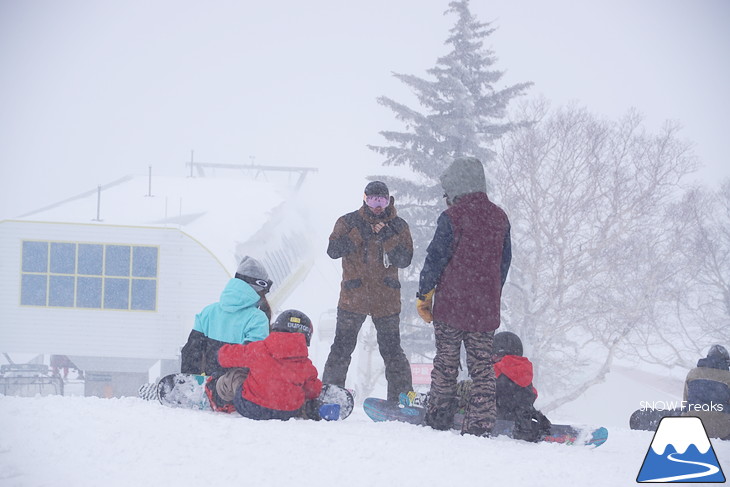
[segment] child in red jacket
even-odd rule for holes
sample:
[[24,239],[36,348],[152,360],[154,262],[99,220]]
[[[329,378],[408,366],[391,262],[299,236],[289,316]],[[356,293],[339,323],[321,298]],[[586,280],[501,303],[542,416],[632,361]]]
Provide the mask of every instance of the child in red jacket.
[[541,412],[534,407],[534,403],[537,397],[537,391],[532,383],[533,377],[533,366],[529,359],[523,356],[523,347],[520,338],[512,332],[500,332],[495,335],[493,344],[494,366],[496,381],[496,392],[497,418],[514,422],[513,438],[531,441],[537,441],[543,436],[550,432],[551,423]]
[[247,376],[244,369],[239,375],[227,374],[236,382],[227,386],[236,389],[233,401],[236,410],[243,416],[256,420],[273,419],[286,420],[300,415],[301,410],[307,400],[316,399],[322,390],[322,382],[317,378],[318,373],[308,356],[308,348],[313,330],[312,321],[303,313],[296,310],[288,310],[280,314],[272,325],[269,336],[264,340],[250,343],[245,345],[227,344],[221,347],[218,353],[218,360],[221,366],[227,368],[248,368]]
[[[508,420],[514,422],[513,438],[531,441],[536,441],[550,431],[551,422],[533,406],[538,394],[533,384],[533,366],[530,360],[523,356],[523,346],[519,337],[511,332],[499,332],[494,335],[493,346],[493,357],[496,382],[496,416],[498,420]],[[471,379],[457,383],[457,392],[458,402],[457,411],[462,413],[467,409],[472,383]],[[401,398],[401,403],[408,406],[415,405],[424,407],[428,400],[428,394],[411,393]]]

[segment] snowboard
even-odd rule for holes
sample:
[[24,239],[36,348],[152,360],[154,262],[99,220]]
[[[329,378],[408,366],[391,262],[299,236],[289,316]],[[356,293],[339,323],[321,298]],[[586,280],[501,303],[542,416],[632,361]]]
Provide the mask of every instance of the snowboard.
[[[397,421],[418,425],[424,425],[426,412],[425,408],[412,406],[404,406],[400,404],[377,398],[366,398],[363,404],[365,412],[374,422]],[[581,444],[587,446],[597,447],[606,442],[608,435],[608,430],[603,427],[594,429],[584,428],[569,425],[553,424],[549,434],[541,438],[541,442],[559,443],[569,445]],[[505,435],[513,438],[514,422],[505,420],[497,420],[492,431],[493,436]],[[461,430],[464,415],[455,414],[453,429]]]
[[205,410],[212,410],[210,403],[205,390],[205,385],[210,376],[191,374],[176,373],[168,375],[159,380],[157,388],[157,398],[161,404],[171,407],[178,408]]
[[330,420],[342,420],[347,418],[352,412],[354,408],[354,396],[349,390],[339,386],[331,384],[323,384],[322,391],[316,401],[318,411],[321,419]]
[[629,421],[630,429],[635,430],[656,431],[657,428],[662,418],[669,416],[681,416],[682,412],[681,409],[660,409],[644,408],[634,411],[631,415]]
[[[157,400],[162,404],[169,407],[202,410],[212,410],[209,399],[205,390],[205,385],[210,376],[191,374],[177,373],[165,376],[156,383],[145,384],[139,388],[138,394],[140,398],[147,400]],[[319,397],[314,400],[314,408],[307,408],[308,412],[314,410],[309,419],[342,420],[349,416],[354,408],[354,399],[351,393],[346,389],[332,384],[324,384]]]

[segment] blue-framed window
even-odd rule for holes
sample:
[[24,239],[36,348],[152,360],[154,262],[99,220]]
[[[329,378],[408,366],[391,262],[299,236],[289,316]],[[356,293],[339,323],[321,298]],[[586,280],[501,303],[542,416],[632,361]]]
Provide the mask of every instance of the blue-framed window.
[[117,244],[34,241],[22,241],[20,304],[27,306],[120,310],[132,310],[155,311],[157,302],[159,248],[155,246]]

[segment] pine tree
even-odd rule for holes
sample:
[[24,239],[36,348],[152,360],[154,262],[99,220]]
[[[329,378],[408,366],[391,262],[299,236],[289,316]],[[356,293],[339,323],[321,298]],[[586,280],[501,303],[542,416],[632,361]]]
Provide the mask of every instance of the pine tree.
[[[485,166],[489,191],[493,184],[493,171],[489,168],[496,155],[491,146],[502,136],[517,127],[506,120],[508,103],[514,98],[523,94],[532,83],[521,83],[501,89],[495,87],[505,73],[495,69],[496,58],[493,52],[484,46],[484,40],[496,30],[487,23],[480,22],[470,13],[469,0],[451,1],[445,14],[456,14],[458,18],[445,43],[451,50],[426,72],[435,79],[426,79],[413,75],[394,73],[395,77],[407,85],[417,97],[421,110],[414,109],[384,96],[377,101],[393,111],[397,119],[405,123],[405,132],[385,131],[379,133],[390,143],[383,146],[370,145],[369,148],[385,156],[384,166],[407,166],[413,171],[414,179],[380,176],[372,177],[384,181],[398,196],[397,206],[399,213],[410,225],[415,247],[413,263],[402,277],[404,302],[412,302],[418,287],[418,278],[425,256],[425,250],[433,235],[438,214],[444,209],[439,177],[455,157],[472,156],[479,158]],[[423,326],[413,307],[405,306],[402,313],[402,321],[408,326],[404,334],[404,344],[410,352],[431,357],[433,352],[432,326]]]

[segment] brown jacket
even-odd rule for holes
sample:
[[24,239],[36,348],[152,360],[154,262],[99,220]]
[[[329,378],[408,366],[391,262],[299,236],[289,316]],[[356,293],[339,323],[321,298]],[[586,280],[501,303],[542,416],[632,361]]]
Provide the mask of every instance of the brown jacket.
[[700,417],[709,436],[713,438],[730,439],[730,371],[709,366],[706,359],[700,359],[699,366],[689,371],[686,379],[683,400],[690,405],[684,415]]
[[[330,236],[327,252],[332,259],[342,258],[343,277],[338,308],[351,312],[368,315],[377,318],[399,314],[401,309],[400,288],[398,269],[410,266],[413,253],[413,244],[408,224],[398,216],[391,196],[389,205],[381,216],[376,216],[364,204],[359,210],[346,214],[338,219]],[[373,231],[372,226],[380,222],[387,224],[377,234]],[[387,255],[388,267],[383,255]]]

